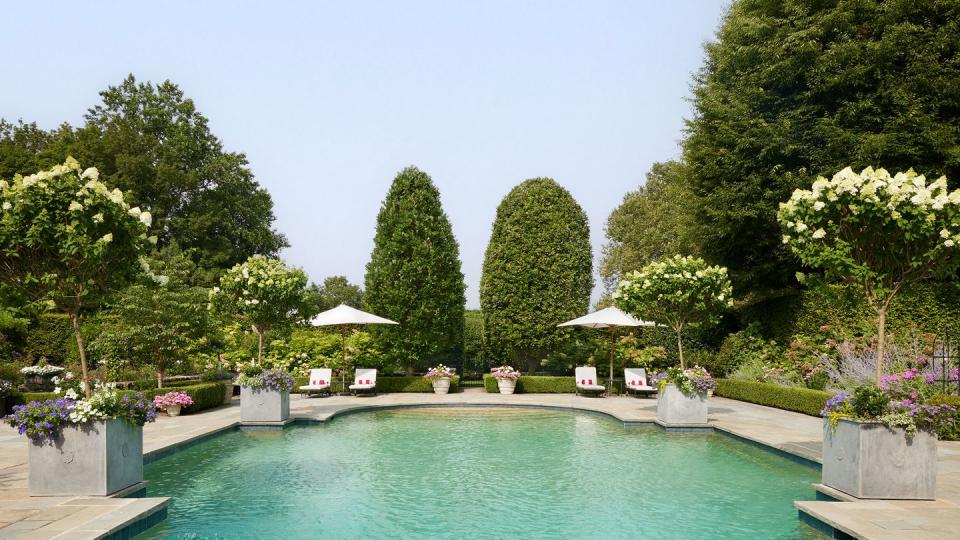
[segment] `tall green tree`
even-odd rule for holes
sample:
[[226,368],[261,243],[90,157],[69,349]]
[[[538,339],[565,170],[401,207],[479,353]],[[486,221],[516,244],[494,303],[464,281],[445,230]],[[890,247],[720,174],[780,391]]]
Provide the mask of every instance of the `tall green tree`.
[[362,309],[364,305],[364,295],[363,291],[359,286],[352,283],[344,276],[330,276],[325,278],[322,285],[311,284],[310,289],[310,293],[315,299],[317,303],[318,311],[322,312],[336,307],[343,304],[356,308]]
[[196,260],[203,283],[211,284],[225,270],[255,254],[274,255],[287,244],[284,237],[271,228],[274,220],[271,196],[255,181],[244,154],[224,151],[221,141],[210,131],[207,120],[176,84],[166,81],[160,84],[140,83],[131,74],[119,85],[109,87],[100,94],[102,102],[88,110],[83,127],[73,128],[65,124],[47,133],[33,124],[0,122],[0,178],[30,172],[62,162],[68,154],[97,167],[105,181],[123,190],[131,203],[151,212],[155,216],[151,231],[162,246],[175,241]]
[[694,198],[689,186],[686,166],[677,160],[662,163],[655,163],[647,174],[645,184],[635,191],[626,194],[621,204],[612,212],[607,221],[606,232],[608,242],[604,247],[600,270],[607,291],[611,293],[623,275],[642,268],[651,262],[675,255],[696,255],[700,251],[694,229]]
[[511,190],[499,205],[490,240],[486,250],[480,288],[480,295],[486,339],[491,354],[525,365],[528,371],[536,371],[545,357],[564,343],[570,336],[572,330],[556,328],[558,323],[583,315],[587,312],[593,283],[591,250],[587,216],[568,191],[550,178],[536,178],[525,181]]
[[733,3],[718,32],[716,41],[706,46],[706,62],[694,81],[694,113],[683,148],[694,192],[701,197],[696,215],[703,256],[730,269],[735,288],[742,292],[769,290],[793,285],[798,264],[781,241],[776,215],[779,201],[787,200],[794,189],[810,185],[818,175],[829,176],[849,165],[856,170],[879,163],[893,170],[917,169],[932,177],[960,178],[960,96],[956,83],[960,78],[960,3],[954,1],[864,0],[854,1],[740,0]]
[[196,266],[174,243],[145,260],[149,268],[140,279],[111,298],[108,309],[101,313],[101,332],[91,344],[91,350],[96,354],[100,364],[111,367],[150,366],[155,371],[158,388],[162,388],[167,371],[176,366],[188,362],[190,354],[204,345],[207,329],[207,289],[189,285]]
[[396,176],[378,214],[374,246],[365,279],[365,302],[374,313],[399,322],[398,326],[372,326],[371,330],[388,360],[407,369],[424,368],[435,361],[459,357],[463,342],[465,287],[459,256],[459,248],[448,219],[442,208],[439,192],[428,175],[414,167],[407,167]]

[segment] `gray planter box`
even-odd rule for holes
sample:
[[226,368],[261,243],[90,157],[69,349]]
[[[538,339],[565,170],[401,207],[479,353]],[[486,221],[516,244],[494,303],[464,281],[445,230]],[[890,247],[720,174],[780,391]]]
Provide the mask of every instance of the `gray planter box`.
[[937,452],[936,437],[920,430],[909,440],[903,428],[888,427],[880,423],[841,420],[834,430],[825,418],[824,429],[822,483],[830,487],[859,498],[886,499],[935,499]]
[[50,443],[28,442],[29,492],[30,496],[50,496],[73,495],[106,496],[143,481],[143,428],[118,419],[96,421],[81,425],[72,424],[65,426],[60,438]]
[[684,395],[674,384],[667,384],[662,391],[658,393],[657,410],[657,421],[664,425],[706,425],[708,408],[707,403],[707,396],[703,394]]
[[265,389],[253,389],[242,385],[241,390],[241,423],[283,423],[289,419],[289,393]]

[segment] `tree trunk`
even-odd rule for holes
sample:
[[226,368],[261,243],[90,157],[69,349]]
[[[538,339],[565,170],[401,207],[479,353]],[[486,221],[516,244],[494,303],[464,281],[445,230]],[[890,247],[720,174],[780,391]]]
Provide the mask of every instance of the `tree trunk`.
[[876,359],[876,383],[879,387],[880,385],[884,365],[885,351],[885,324],[886,306],[877,309],[878,317],[878,337]]
[[78,319],[79,314],[71,311],[70,317],[78,347],[82,373],[82,380],[84,384],[84,392],[86,398],[90,398],[93,395],[89,378],[86,357],[84,344]]
[[685,369],[685,364],[683,351],[682,344],[682,328],[676,329],[678,350],[679,354],[680,364],[680,369]]
[[160,368],[158,368],[156,372],[157,378],[157,386],[158,390],[163,388],[164,374],[164,369]]
[[254,326],[258,336],[258,359],[257,364],[262,366],[263,350],[263,346],[264,336],[262,331]]

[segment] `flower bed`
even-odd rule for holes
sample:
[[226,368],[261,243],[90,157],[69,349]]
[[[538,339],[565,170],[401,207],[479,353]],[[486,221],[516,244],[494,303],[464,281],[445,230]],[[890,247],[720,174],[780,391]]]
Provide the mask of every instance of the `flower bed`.
[[[193,401],[193,405],[183,413],[191,414],[223,405],[224,384],[219,382],[211,382],[182,387],[176,387],[178,391],[186,393]],[[12,394],[10,404],[23,404],[33,401],[55,400],[64,396],[49,392],[32,393]],[[148,400],[169,391],[165,389],[153,389],[141,392],[123,390],[117,391],[121,396],[143,394]]]
[[57,439],[65,426],[69,424],[84,424],[95,420],[120,419],[134,425],[141,426],[156,419],[156,410],[143,394],[122,394],[116,390],[103,388],[97,391],[90,399],[75,400],[64,397],[40,401],[31,401],[23,405],[14,406],[13,413],[3,418],[7,423],[35,442],[41,443]]

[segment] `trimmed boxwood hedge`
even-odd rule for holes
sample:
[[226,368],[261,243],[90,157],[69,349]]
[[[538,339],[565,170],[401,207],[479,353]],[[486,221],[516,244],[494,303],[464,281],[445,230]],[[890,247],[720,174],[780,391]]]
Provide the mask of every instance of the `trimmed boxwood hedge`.
[[[524,375],[518,379],[515,391],[517,393],[576,393],[575,377],[571,375],[569,376],[528,376]],[[496,379],[491,374],[484,374],[484,387],[488,393],[496,393],[499,391]],[[598,384],[605,385],[605,380],[598,380]]]
[[[382,393],[433,393],[432,383],[421,376],[378,376],[376,380],[376,391]],[[335,376],[331,386],[331,392],[335,393],[343,391],[340,381],[340,378]],[[450,392],[455,392],[459,391],[459,376],[454,376],[451,381]],[[308,378],[297,378],[293,393],[298,393],[299,386],[308,384]],[[353,382],[348,378],[345,384],[348,386]]]
[[813,416],[819,416],[821,411],[832,394],[828,392],[804,388],[784,387],[774,384],[728,379],[718,379],[714,394],[718,396],[806,414]]
[[[156,396],[173,390],[185,392],[193,398],[194,404],[183,409],[181,414],[190,414],[217,407],[223,404],[225,389],[224,382],[209,382],[172,388],[154,389],[142,391],[126,390],[119,391],[121,395],[141,393],[148,399],[152,400]],[[41,401],[63,397],[56,394],[44,392],[14,394],[10,399],[10,405],[23,404],[29,401]]]

